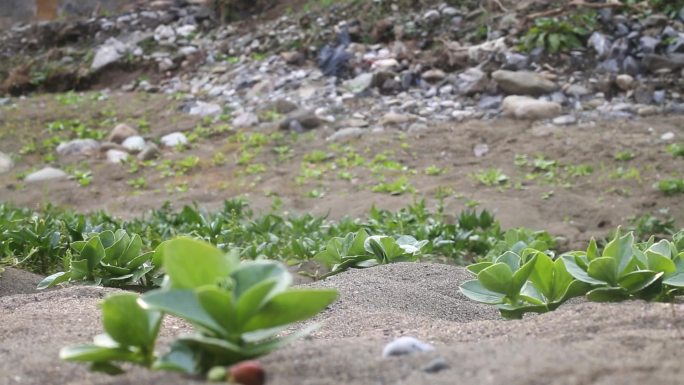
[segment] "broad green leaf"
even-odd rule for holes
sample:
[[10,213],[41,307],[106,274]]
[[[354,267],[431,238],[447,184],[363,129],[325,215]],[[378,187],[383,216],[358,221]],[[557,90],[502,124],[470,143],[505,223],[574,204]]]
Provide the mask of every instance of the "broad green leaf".
[[252,286],[239,297],[236,307],[236,315],[237,319],[235,321],[236,325],[243,325],[250,318],[260,310],[271,297],[271,293],[277,291],[273,289],[278,285],[278,278],[270,278]]
[[376,259],[382,263],[389,263],[406,254],[403,248],[401,248],[393,238],[386,236],[371,236],[366,239],[364,246],[366,251],[373,254],[376,258]]
[[42,280],[37,286],[37,290],[42,290],[48,288],[53,287],[60,283],[66,282],[71,278],[71,274],[67,272],[58,272],[47,277]]
[[568,300],[569,299],[576,297],[584,296],[587,292],[591,290],[591,285],[585,282],[577,280],[572,280],[569,284],[565,289],[558,297],[554,302],[559,304]]
[[485,261],[487,262],[482,262],[470,265],[466,267],[467,270],[472,273],[476,275],[481,271],[486,268],[494,264],[491,262]]
[[355,235],[353,241],[350,246],[347,254],[351,256],[356,255],[361,255],[366,254],[365,246],[365,242],[368,237],[368,233],[364,229],[360,229]]
[[243,327],[242,332],[247,332],[262,329],[267,329],[307,319],[317,314],[337,298],[337,290],[312,289],[292,289],[276,295],[255,315]]
[[60,359],[68,361],[85,362],[126,361],[135,362],[139,359],[138,354],[123,348],[118,348],[102,347],[90,344],[85,344],[81,345],[78,345],[66,347],[61,349],[59,355]]
[[535,256],[527,262],[519,269],[513,273],[512,282],[511,286],[508,293],[509,297],[514,298],[518,295],[523,286],[527,281],[535,266],[536,256]]
[[105,255],[104,248],[99,238],[100,237],[93,237],[86,243],[82,250],[78,260],[87,260],[87,270],[90,274],[98,265]]
[[503,302],[505,295],[501,293],[499,293],[489,290],[482,286],[478,280],[471,280],[465,282],[459,286],[460,291],[467,297],[475,301],[484,303],[489,304],[498,304]]
[[230,275],[234,282],[233,294],[236,300],[237,300],[248,290],[253,286],[259,284],[265,280],[270,279],[275,279],[277,283],[273,289],[274,293],[281,292],[291,285],[292,281],[292,276],[284,265],[275,261],[251,261],[243,263],[233,271]]
[[567,272],[572,275],[575,279],[594,285],[601,285],[606,283],[601,281],[600,281],[593,278],[588,275],[586,271],[581,268],[577,263],[577,259],[580,257],[570,256],[563,256],[562,259]]
[[559,52],[561,45],[561,40],[559,34],[555,33],[551,33],[548,37],[548,41],[550,50],[551,53],[555,53]]
[[152,259],[154,252],[150,252],[139,255],[125,265],[125,267],[132,270],[137,268],[141,266],[146,262]]
[[139,235],[135,234],[131,237],[131,240],[123,254],[121,255],[119,263],[120,265],[124,266],[134,259],[139,256],[142,246],[142,240]]
[[127,346],[148,346],[156,340],[156,335],[151,335],[150,324],[150,317],[159,318],[159,315],[141,308],[137,302],[138,294],[124,293],[126,294],[116,294],[108,296],[101,304],[104,329],[113,339],[122,345]]
[[591,290],[587,293],[587,297],[590,301],[599,302],[617,302],[625,300],[629,298],[629,294],[621,288],[611,287],[602,287]]
[[72,260],[70,264],[70,271],[71,279],[75,281],[79,281],[90,277],[90,272],[88,269],[88,260]]
[[592,237],[589,243],[589,245],[586,254],[587,259],[590,261],[599,257],[600,257],[597,244],[595,239]]
[[680,272],[672,276],[665,278],[663,281],[664,284],[675,287],[684,287],[684,272]]
[[478,280],[486,289],[506,295],[510,292],[511,287],[513,284],[513,273],[508,265],[504,263],[497,263],[481,271],[478,275]]
[[106,249],[113,245],[115,241],[116,241],[114,232],[111,231],[111,230],[107,230],[102,232],[98,235],[103,246]]
[[111,274],[115,275],[124,275],[129,274],[131,270],[127,268],[104,264],[100,266],[105,270]]
[[672,244],[664,239],[650,246],[647,250],[647,252],[657,253],[666,257],[671,260],[673,254],[671,246]]
[[524,314],[529,312],[540,313],[548,312],[549,310],[546,305],[519,305],[501,304],[496,306],[504,318],[511,319],[521,319]]
[[194,291],[185,289],[172,289],[168,290],[154,290],[147,293],[142,296],[139,301],[140,305],[144,308],[160,311],[182,318],[188,322],[208,332],[219,335],[224,334],[223,326],[217,321],[203,308]]
[[618,268],[616,259],[609,257],[601,257],[593,260],[589,264],[587,272],[590,277],[608,284],[610,286],[616,286],[618,277],[617,268]]
[[230,292],[214,287],[209,286],[196,289],[196,295],[199,302],[204,310],[217,324],[221,325],[222,333],[222,338],[229,338],[236,329],[236,306],[234,302],[233,297]]
[[641,271],[635,271],[627,274],[620,278],[619,282],[619,286],[631,293],[635,293],[641,291],[655,282],[663,275],[663,273],[653,271],[643,270]]
[[615,239],[608,243],[605,248],[602,257],[607,257],[615,259],[617,269],[616,272],[616,277],[622,275],[626,270],[632,259],[633,254],[632,250],[634,243],[634,238],[633,233],[628,233],[627,235],[621,236],[616,235]]
[[201,352],[194,350],[186,344],[178,341],[175,341],[171,346],[169,352],[164,355],[155,361],[152,366],[152,370],[160,370],[173,371],[192,375],[195,374],[200,374],[201,370],[200,363],[201,357]]
[[548,301],[553,301],[554,299],[555,268],[553,260],[550,257],[543,253],[537,254],[534,268],[529,277],[529,279]]
[[125,252],[128,242],[128,237],[119,237],[119,239],[114,242],[110,247],[105,248],[105,257],[103,258],[103,262],[110,263],[114,261],[115,262],[119,260],[121,255]]
[[517,271],[520,267],[521,260],[520,256],[510,251],[507,251],[496,259],[495,263],[504,263],[509,266],[511,271]]
[[537,288],[533,283],[528,281],[523,287],[520,292],[520,297],[531,304],[536,305],[545,305],[548,301],[544,296]]
[[236,266],[238,262],[215,247],[205,242],[181,237],[161,244],[157,251],[161,253],[162,262],[172,288],[181,289],[189,289],[207,285],[213,285],[227,278]]
[[676,272],[677,270],[675,263],[669,258],[662,254],[649,250],[646,251],[646,256],[648,263],[648,268],[653,271],[662,272],[666,275],[668,275]]

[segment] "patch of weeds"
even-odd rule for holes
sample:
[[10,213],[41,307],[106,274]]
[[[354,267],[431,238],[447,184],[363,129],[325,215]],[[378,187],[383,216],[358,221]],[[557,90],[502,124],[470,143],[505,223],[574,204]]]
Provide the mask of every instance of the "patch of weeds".
[[323,151],[319,150],[314,150],[304,155],[303,160],[308,163],[322,163],[330,159],[331,159],[331,155]]
[[246,173],[250,175],[261,174],[265,172],[266,172],[266,165],[265,165],[261,163],[255,163],[247,166],[246,171]]
[[424,171],[425,174],[429,176],[438,176],[443,174],[446,170],[437,166],[433,165],[429,165],[431,166],[426,167]]
[[620,161],[625,162],[634,159],[637,155],[633,152],[628,150],[624,150],[622,151],[618,151],[618,152],[614,154],[614,158],[616,161]]
[[294,156],[292,148],[286,145],[282,145],[284,146],[277,146],[273,148],[273,151],[277,154],[277,158],[279,162],[282,162],[290,159]]
[[663,208],[654,212],[628,218],[628,222],[627,231],[634,231],[636,239],[646,241],[652,236],[656,236],[656,239],[661,239],[673,235],[676,231],[676,224],[675,220],[670,213],[668,208]]
[[325,191],[320,189],[311,189],[306,195],[307,197],[317,199],[321,198],[325,196]]
[[680,178],[669,178],[660,180],[656,183],[655,187],[662,192],[667,196],[684,193],[684,180]]
[[676,143],[675,144],[671,144],[667,146],[667,151],[675,157],[684,157],[684,145]]
[[212,159],[212,163],[214,166],[218,166],[225,165],[226,163],[226,158],[223,152],[218,151],[213,154]]
[[92,180],[92,173],[91,171],[87,171],[75,170],[73,173],[74,178],[78,182],[80,186],[85,187],[89,186],[91,184]]
[[345,181],[350,182],[353,180],[354,176],[351,172],[347,171],[339,171],[337,175],[338,175],[339,178]]
[[520,48],[525,51],[531,51],[534,49],[541,49],[547,53],[555,54],[561,52],[573,50],[584,49],[584,40],[595,27],[596,23],[596,12],[588,12],[584,13],[575,13],[559,17],[541,17],[534,20],[534,24],[525,34],[522,38]]
[[640,170],[633,166],[628,168],[619,167],[613,172],[609,176],[611,179],[634,180],[640,183],[642,182]]
[[379,183],[372,187],[372,192],[387,193],[393,195],[401,195],[407,192],[415,192],[415,188],[411,184],[407,176],[401,176],[390,182],[383,182]]
[[56,95],[55,100],[59,103],[64,106],[70,106],[79,104],[83,101],[82,97],[77,94],[73,91],[69,91],[69,92],[62,94]]
[[491,187],[492,186],[501,186],[507,184],[509,178],[499,169],[491,168],[486,170],[478,172],[471,176],[478,182],[483,185]]
[[139,178],[132,179],[127,181],[127,185],[128,185],[136,190],[138,190],[143,189],[147,187],[147,183],[146,178],[142,177],[137,177]]

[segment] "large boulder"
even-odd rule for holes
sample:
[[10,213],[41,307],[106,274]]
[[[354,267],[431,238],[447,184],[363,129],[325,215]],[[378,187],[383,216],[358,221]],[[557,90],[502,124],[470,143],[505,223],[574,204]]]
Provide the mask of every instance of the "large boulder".
[[497,83],[499,87],[506,93],[510,95],[529,95],[536,96],[550,93],[556,91],[558,88],[557,84],[551,81],[539,74],[527,71],[517,71],[499,70],[492,73],[492,77]]

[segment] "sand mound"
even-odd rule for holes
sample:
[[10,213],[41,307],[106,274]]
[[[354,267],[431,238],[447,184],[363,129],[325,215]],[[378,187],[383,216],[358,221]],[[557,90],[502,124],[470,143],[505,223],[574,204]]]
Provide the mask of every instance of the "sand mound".
[[7,267],[4,272],[0,275],[0,297],[9,295],[34,293],[37,292],[36,287],[39,282],[44,278],[41,276],[27,272],[23,270]]
[[[340,288],[340,300],[317,319],[325,324],[312,336],[263,358],[272,384],[594,384],[681,383],[684,340],[678,328],[684,328],[684,305],[656,304],[629,302],[614,304],[577,303],[565,305],[555,312],[518,321],[503,321],[490,309],[466,300],[457,292],[457,284],[470,277],[462,268],[427,264],[398,264],[363,270],[354,270],[311,285]],[[57,357],[58,349],[65,345],[90,341],[92,336],[100,332],[98,302],[111,289],[72,287],[45,293],[12,295],[0,298],[0,384],[190,384],[196,382],[175,374],[157,373],[134,369],[119,378],[89,373],[86,366],[61,362]],[[383,345],[400,335],[413,335],[435,345],[436,352],[391,359],[381,359]],[[448,369],[430,375],[422,369],[438,356],[449,364]]]

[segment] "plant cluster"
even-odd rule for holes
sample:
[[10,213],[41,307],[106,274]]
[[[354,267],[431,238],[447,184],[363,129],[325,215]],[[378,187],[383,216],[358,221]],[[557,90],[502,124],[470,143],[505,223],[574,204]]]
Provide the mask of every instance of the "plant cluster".
[[477,279],[466,282],[460,286],[460,291],[470,299],[496,306],[505,318],[521,318],[525,312],[543,313],[555,309],[570,298],[586,295],[587,300],[600,302],[639,299],[655,301],[670,301],[675,296],[684,294],[684,231],[675,234],[671,241],[664,239],[657,242],[652,238],[645,242],[635,242],[633,232],[621,236],[620,231],[601,251],[593,239],[587,250],[565,253],[555,260],[547,254],[530,248],[524,249],[518,253],[509,250],[491,261],[481,262],[468,267],[469,271],[477,275]]
[[544,52],[554,54],[565,51],[583,49],[585,45],[584,40],[596,26],[596,12],[590,12],[588,13],[573,13],[568,15],[557,17],[542,17],[534,20],[534,24],[524,35],[521,40],[521,48],[527,51],[531,51],[535,49],[540,49]]
[[[273,261],[240,262],[235,254],[227,254],[206,243],[186,238],[179,238],[163,243],[156,251],[166,273],[163,287],[140,296],[132,293],[110,295],[102,303],[104,334],[96,336],[93,343],[62,348],[59,356],[64,360],[91,363],[91,369],[112,374],[123,373],[120,363],[127,362],[153,369],[174,371],[192,375],[205,375],[216,368],[230,365],[265,354],[311,332],[317,325],[310,326],[282,338],[281,333],[293,323],[305,320],[317,314],[337,298],[336,290],[291,288],[292,278],[284,265]],[[192,326],[195,333],[180,336],[172,343],[168,352],[157,356],[155,345],[163,317],[168,314],[180,318]]]

